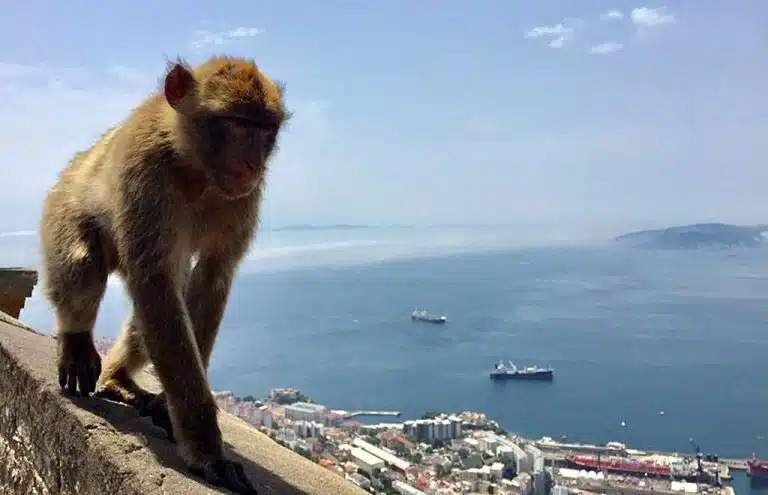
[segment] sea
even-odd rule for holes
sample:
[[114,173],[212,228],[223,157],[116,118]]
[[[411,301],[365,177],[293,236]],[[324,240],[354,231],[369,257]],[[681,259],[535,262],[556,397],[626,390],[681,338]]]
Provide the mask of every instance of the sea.
[[[404,419],[415,418],[428,411],[482,411],[509,431],[535,438],[545,436],[577,442],[621,441],[635,448],[693,453],[695,448],[724,457],[745,458],[754,453],[768,458],[768,249],[648,250],[621,247],[608,242],[537,241],[508,228],[340,228],[262,231],[236,280],[209,371],[213,388],[262,397],[272,387],[295,387],[329,408],[401,410]],[[554,382],[493,382],[487,376],[494,362],[502,359],[521,364],[551,365],[555,370]],[[115,337],[129,306],[119,281],[111,280],[96,327],[97,336]],[[0,235],[0,256],[11,265],[33,265],[38,262],[35,237],[26,233]],[[51,329],[51,312],[37,289],[21,315],[26,322],[44,331]],[[413,322],[409,314],[417,307],[448,316],[445,326]],[[768,489],[752,487],[743,474],[735,473],[736,493],[768,493]]]

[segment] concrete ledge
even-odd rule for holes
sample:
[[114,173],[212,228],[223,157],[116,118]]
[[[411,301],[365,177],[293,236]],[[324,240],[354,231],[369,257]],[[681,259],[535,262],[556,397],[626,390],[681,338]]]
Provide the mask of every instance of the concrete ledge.
[[[145,418],[140,418],[132,408],[93,398],[70,398],[60,394],[55,369],[55,342],[50,336],[28,331],[15,319],[6,316],[0,323],[0,460],[0,494],[61,494],[102,495],[223,493],[186,474],[173,445]],[[261,494],[358,495],[366,493],[351,483],[276,443],[241,420],[221,410],[219,420],[230,456],[241,460],[249,477],[259,486]],[[139,378],[146,388],[157,390],[159,385],[147,372]]]
[[4,268],[0,270],[0,310],[14,318],[18,318],[27,298],[32,295],[33,288],[38,283],[38,275],[36,270],[23,268]]

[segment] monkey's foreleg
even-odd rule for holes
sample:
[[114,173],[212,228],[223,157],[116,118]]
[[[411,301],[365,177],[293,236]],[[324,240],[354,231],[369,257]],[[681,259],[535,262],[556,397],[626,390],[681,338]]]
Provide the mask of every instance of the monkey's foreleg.
[[[192,272],[187,286],[186,297],[186,304],[194,330],[195,338],[204,367],[207,371],[211,354],[227,302],[234,273],[233,264],[210,258],[203,258],[196,265]],[[175,441],[164,393],[156,395],[142,390],[143,393],[135,406],[142,416],[149,416],[155,425],[165,430],[170,440]],[[105,365],[105,375],[108,369]]]
[[[173,433],[179,446],[180,453],[192,471],[212,484],[225,487],[237,493],[256,493],[239,463],[225,459],[223,455],[223,443],[217,421],[217,407],[208,385],[202,360],[193,335],[186,306],[176,288],[174,279],[169,276],[158,274],[147,278],[128,277],[129,291],[134,299],[136,311],[136,322],[147,353],[155,368],[162,384]],[[148,270],[138,270],[142,273],[153,273]]]
[[[83,235],[85,241],[76,236],[77,231],[67,223],[67,218],[61,218],[55,223],[42,227],[54,230],[43,234],[43,274],[45,294],[55,311],[59,385],[73,395],[79,390],[81,395],[87,396],[94,390],[101,371],[101,359],[95,347],[92,333],[101,299],[105,291],[108,273],[104,261],[98,254],[98,245]],[[67,232],[68,236],[62,235],[57,239],[55,235],[59,230]]]
[[202,257],[195,266],[190,277],[186,293],[186,303],[193,326],[198,347],[204,368],[208,369],[210,358],[230,292],[236,262],[232,260],[210,257]]

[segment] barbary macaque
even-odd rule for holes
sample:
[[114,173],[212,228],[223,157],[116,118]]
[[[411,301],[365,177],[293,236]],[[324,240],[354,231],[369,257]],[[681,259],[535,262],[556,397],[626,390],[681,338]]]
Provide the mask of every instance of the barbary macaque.
[[[45,294],[55,312],[60,387],[73,394],[94,395],[129,404],[167,430],[189,468],[210,483],[240,493],[256,493],[240,464],[224,458],[221,433],[217,421],[217,407],[207,381],[207,368],[236,270],[251,244],[257,226],[268,163],[275,151],[278,134],[289,116],[283,101],[284,86],[269,79],[252,60],[218,55],[193,68],[180,59],[169,64],[161,90],[147,97],[126,119],[108,131],[89,149],[74,155],[46,196],[39,230],[43,256],[42,276]],[[111,273],[118,273],[132,302],[132,310],[115,345],[108,352],[102,364],[93,342],[93,326]],[[151,361],[164,391],[157,396],[139,387],[131,377]]]

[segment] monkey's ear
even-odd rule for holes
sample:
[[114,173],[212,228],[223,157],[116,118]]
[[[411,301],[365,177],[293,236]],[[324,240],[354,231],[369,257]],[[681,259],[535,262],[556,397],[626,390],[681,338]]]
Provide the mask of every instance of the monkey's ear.
[[194,76],[189,69],[180,63],[176,63],[167,74],[164,81],[164,94],[170,106],[175,109],[181,111],[185,105],[185,102],[189,100],[193,93],[196,83]]

